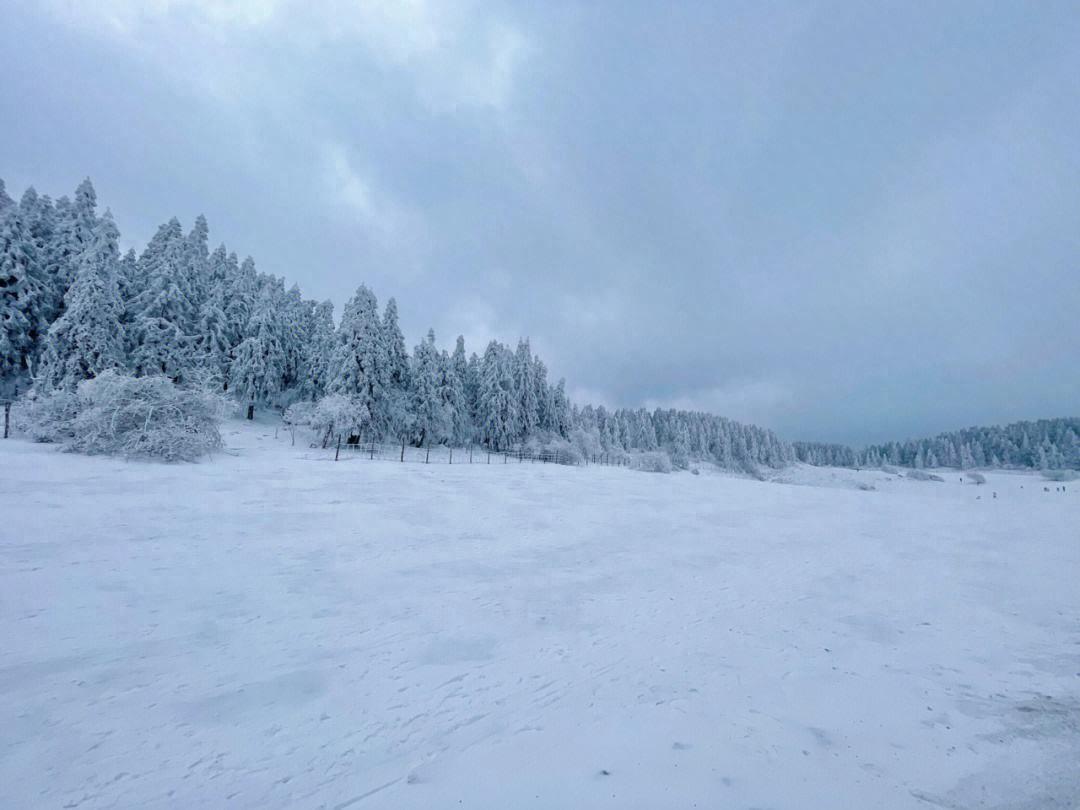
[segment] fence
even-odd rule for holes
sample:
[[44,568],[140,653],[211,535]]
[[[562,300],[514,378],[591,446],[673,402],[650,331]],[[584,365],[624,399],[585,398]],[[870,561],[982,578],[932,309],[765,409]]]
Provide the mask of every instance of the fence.
[[405,463],[444,464],[537,464],[629,466],[629,460],[620,455],[604,453],[584,457],[564,450],[549,450],[541,451],[522,448],[495,450],[479,445],[455,448],[442,445],[423,447],[366,440],[346,441],[336,438],[333,443],[315,443],[311,445],[312,449],[323,449],[332,454],[335,461],[345,458],[357,458]]

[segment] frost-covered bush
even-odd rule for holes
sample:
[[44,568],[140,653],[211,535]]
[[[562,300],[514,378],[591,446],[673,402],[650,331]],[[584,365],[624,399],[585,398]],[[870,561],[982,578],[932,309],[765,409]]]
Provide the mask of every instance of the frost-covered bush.
[[317,436],[342,436],[359,435],[371,419],[367,407],[356,398],[338,394],[330,394],[319,400],[311,411],[309,425]]
[[282,418],[283,424],[291,428],[300,427],[310,427],[316,404],[308,400],[303,400],[294,403],[285,409]]
[[15,428],[34,441],[44,443],[63,442],[69,439],[71,425],[79,411],[79,401],[75,392],[57,391],[51,395],[43,396],[31,392],[15,402],[12,408],[12,418]]
[[914,469],[906,472],[906,477],[913,480],[943,482],[944,480],[942,477],[919,469]]
[[596,429],[587,430],[580,427],[577,427],[570,431],[570,441],[576,447],[583,457],[588,458],[594,457],[600,455],[603,451],[603,447]]
[[110,370],[79,384],[75,393],[61,392],[37,396],[20,411],[21,429],[36,440],[58,442],[75,452],[155,459],[166,461],[194,461],[223,445],[218,427],[230,404],[224,397],[197,389],[177,386],[164,376],[132,377]]
[[541,455],[554,456],[558,459],[558,463],[569,465],[578,465],[583,464],[585,459],[580,449],[566,439],[556,434],[549,432],[543,432],[530,437],[521,447],[532,455]]
[[652,451],[638,454],[632,457],[632,466],[639,471],[661,473],[671,473],[673,468],[671,460],[667,453],[663,451]]
[[577,447],[571,444],[567,443],[563,446],[558,448],[559,458],[560,462],[569,465],[582,465],[585,461],[585,457]]
[[315,403],[309,400],[299,400],[288,406],[283,412],[282,421],[289,431],[292,439],[292,443],[295,444],[296,432],[298,428],[306,428],[310,426],[315,407]]

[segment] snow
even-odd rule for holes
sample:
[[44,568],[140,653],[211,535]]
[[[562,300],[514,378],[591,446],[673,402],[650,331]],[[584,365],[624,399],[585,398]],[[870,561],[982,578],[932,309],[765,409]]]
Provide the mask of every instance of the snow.
[[1063,492],[1031,475],[987,473],[987,484],[917,482],[881,473],[793,468],[767,483],[714,473],[649,475],[621,468],[511,464],[402,465],[296,447],[266,424],[233,423],[224,436],[234,452],[197,465],[157,465],[72,455],[17,440],[0,442],[3,523],[0,535],[0,808],[563,808],[771,807],[782,808],[1071,807],[1080,801],[1080,484]]

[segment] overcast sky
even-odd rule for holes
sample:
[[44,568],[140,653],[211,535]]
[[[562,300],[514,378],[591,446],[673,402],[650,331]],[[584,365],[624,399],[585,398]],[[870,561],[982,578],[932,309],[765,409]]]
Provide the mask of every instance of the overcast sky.
[[56,197],[91,175],[103,205],[111,207],[128,244],[141,245],[169,216],[209,218],[212,237],[338,308],[361,281],[384,299],[396,295],[410,346],[431,325],[444,346],[464,332],[470,350],[525,335],[580,402],[700,408],[774,428],[787,438],[855,442],[901,438],[974,424],[1080,413],[1080,3],[903,3],[364,2],[308,0],[0,0],[0,173],[15,198],[28,184]]

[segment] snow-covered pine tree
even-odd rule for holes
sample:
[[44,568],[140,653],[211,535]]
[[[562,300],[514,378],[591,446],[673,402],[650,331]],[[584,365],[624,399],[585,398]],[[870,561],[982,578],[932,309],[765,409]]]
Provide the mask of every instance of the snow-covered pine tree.
[[384,435],[390,431],[390,404],[388,400],[388,362],[376,297],[366,286],[361,285],[345,306],[339,327],[337,343],[331,363],[329,392],[346,395],[354,399],[358,407],[369,415],[365,427],[376,435]]
[[302,395],[301,388],[306,375],[303,365],[305,360],[308,341],[313,327],[313,313],[314,302],[303,299],[299,286],[295,284],[281,296],[279,306],[283,348],[286,359],[283,386],[284,391],[295,389],[294,395]]
[[678,467],[685,468],[689,466],[690,458],[690,436],[687,426],[683,420],[677,425],[674,431],[669,452],[670,452],[672,462]]
[[225,309],[226,320],[230,341],[234,348],[247,337],[246,330],[254,309],[259,289],[258,276],[253,259],[249,255],[238,266],[236,253],[229,253],[225,269],[228,288]]
[[385,353],[387,387],[385,393],[385,403],[383,410],[386,424],[382,431],[397,438],[402,442],[402,453],[405,443],[414,438],[416,423],[412,397],[411,361],[405,346],[405,340],[400,328],[397,301],[392,297],[387,301],[382,322],[382,336]]
[[66,287],[62,284],[58,267],[59,242],[56,225],[56,212],[52,202],[48,196],[39,196],[33,187],[29,187],[24,193],[18,205],[20,215],[34,242],[43,297],[42,316],[47,325],[55,319],[61,310],[63,297]]
[[77,188],[72,202],[65,197],[58,199],[54,213],[54,231],[51,255],[47,257],[47,264],[54,274],[52,281],[54,299],[59,302],[55,316],[59,315],[67,291],[73,282],[81,264],[81,256],[94,240],[98,221],[96,213],[96,193],[90,179],[86,177]]
[[477,432],[481,423],[480,404],[481,358],[473,351],[469,356],[466,368],[465,385],[465,395],[468,406],[473,432],[473,440],[477,439]]
[[537,398],[537,389],[533,376],[534,370],[530,345],[528,339],[519,340],[513,363],[513,389],[517,404],[517,422],[513,429],[519,438],[524,439],[535,434],[539,424],[539,404]]
[[474,431],[472,419],[473,407],[468,395],[469,383],[469,368],[465,353],[464,336],[458,335],[454,351],[448,360],[448,370],[453,399],[453,425],[452,438],[455,445],[462,446],[473,441]]
[[221,390],[227,390],[232,351],[235,346],[225,314],[228,297],[228,264],[226,247],[223,243],[207,258],[206,283],[206,295],[200,307],[193,344],[193,361],[196,366],[213,375],[219,382]]
[[304,364],[306,379],[303,388],[305,398],[315,401],[326,393],[331,362],[335,346],[335,327],[333,315],[333,303],[327,300],[316,305],[312,314],[311,335],[307,343]]
[[187,323],[183,325],[186,335],[197,336],[202,306],[209,293],[209,279],[210,275],[208,241],[209,228],[205,217],[200,214],[196,219],[194,226],[185,239],[185,250],[180,268],[181,274],[181,285],[190,307]]
[[[554,389],[552,396],[552,414],[551,418],[552,430],[568,439],[572,425],[572,420],[570,410],[570,404],[565,389],[565,380],[560,378]],[[655,434],[653,438],[655,444]]]
[[39,339],[46,328],[47,292],[41,281],[36,244],[24,222],[20,208],[12,203],[0,211],[0,400],[8,401],[29,386],[30,376],[39,352]]
[[547,379],[547,367],[538,355],[533,355],[532,362],[532,372],[531,376],[534,389],[534,395],[537,405],[537,429],[544,431],[552,432],[552,392]]
[[382,325],[383,338],[386,354],[386,374],[389,387],[403,391],[409,390],[410,386],[409,374],[410,370],[410,362],[403,335],[400,328],[397,304],[395,298],[391,297],[387,302],[384,313]]
[[7,194],[4,180],[0,177],[0,215],[4,214],[4,211],[14,205],[14,200]]
[[183,234],[179,221],[173,218],[159,228],[139,258],[137,271],[138,281],[132,286],[136,296],[125,304],[131,367],[136,376],[163,374],[177,382],[182,381],[194,365],[192,348],[195,316],[193,304],[188,297],[185,265],[189,257],[189,245]]
[[[118,288],[123,303],[133,297],[133,290],[138,281],[138,255],[134,248],[130,248],[121,258],[118,267]],[[125,305],[125,318],[127,310]]]
[[41,370],[36,376],[36,384],[46,390],[74,390],[80,381],[92,378],[106,370],[124,368],[124,344],[120,321],[122,306],[117,285],[118,245],[119,234],[110,213],[106,213],[96,224],[94,238],[82,254],[75,278],[65,297],[64,312],[51,326],[46,337]]
[[441,356],[435,345],[434,331],[430,329],[426,337],[415,347],[411,364],[412,402],[411,406],[414,418],[415,441],[420,446],[428,446],[442,442],[451,435],[453,422],[452,414],[444,397],[444,383]]
[[230,392],[246,404],[247,419],[253,419],[256,406],[267,403],[282,390],[286,364],[286,353],[282,343],[282,330],[278,309],[278,290],[274,284],[266,284],[260,293],[245,331],[248,336],[238,345],[230,370]]
[[520,417],[518,411],[520,399],[515,396],[513,369],[514,355],[504,346],[495,341],[490,341],[481,364],[478,401],[479,425],[483,443],[496,450],[505,449],[511,446],[519,434]]

